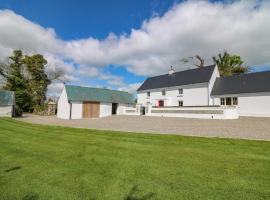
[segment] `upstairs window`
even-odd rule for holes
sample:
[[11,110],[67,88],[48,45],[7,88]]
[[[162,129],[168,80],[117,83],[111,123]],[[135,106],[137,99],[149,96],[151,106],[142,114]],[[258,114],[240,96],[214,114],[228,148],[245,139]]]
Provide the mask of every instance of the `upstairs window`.
[[162,95],[165,96],[166,95],[166,91],[164,90],[162,90]]
[[178,91],[179,94],[183,94],[183,89],[181,88],[179,88]]
[[150,92],[147,92],[147,97],[150,97]]

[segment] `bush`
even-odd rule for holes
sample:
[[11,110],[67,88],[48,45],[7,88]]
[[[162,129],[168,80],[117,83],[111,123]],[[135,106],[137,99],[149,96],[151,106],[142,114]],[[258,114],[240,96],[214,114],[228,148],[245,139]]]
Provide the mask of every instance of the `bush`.
[[39,105],[34,107],[33,113],[35,114],[42,115],[47,115],[48,111],[48,105],[49,104],[45,103],[41,105]]

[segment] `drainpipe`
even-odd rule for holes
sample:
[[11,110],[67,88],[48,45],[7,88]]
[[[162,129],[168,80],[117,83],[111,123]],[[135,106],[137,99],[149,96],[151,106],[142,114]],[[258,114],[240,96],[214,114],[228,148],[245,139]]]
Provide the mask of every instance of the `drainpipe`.
[[68,102],[70,105],[70,114],[69,118],[71,121],[72,115],[72,105],[71,101],[68,101]]

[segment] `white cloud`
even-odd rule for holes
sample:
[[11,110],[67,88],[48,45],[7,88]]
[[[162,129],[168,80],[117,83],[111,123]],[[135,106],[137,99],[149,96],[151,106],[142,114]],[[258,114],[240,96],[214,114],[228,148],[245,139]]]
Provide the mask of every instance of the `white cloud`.
[[166,71],[170,65],[175,65],[177,69],[181,69],[187,66],[181,66],[180,59],[184,57],[198,54],[206,58],[206,61],[211,62],[212,56],[224,50],[234,53],[240,54],[246,61],[248,65],[257,65],[270,64],[269,58],[270,50],[270,26],[268,26],[270,19],[270,4],[265,1],[260,3],[256,1],[238,1],[231,4],[213,3],[205,1],[187,1],[176,5],[162,17],[155,17],[143,22],[142,27],[137,30],[132,30],[130,35],[117,36],[110,34],[108,38],[102,41],[91,38],[87,39],[67,42],[67,54],[80,63],[87,65],[91,65],[100,66],[113,63],[126,66],[129,71],[141,75],[149,75],[162,73]]
[[[198,54],[205,58],[209,64],[213,56],[224,50],[241,55],[248,65],[270,65],[270,26],[268,25],[270,20],[270,5],[269,1],[243,1],[228,3],[214,3],[206,1],[185,1],[174,6],[162,16],[155,16],[143,22],[140,29],[133,29],[130,34],[116,35],[112,33],[104,40],[100,40],[89,37],[90,38],[68,41],[59,39],[52,28],[45,28],[22,17],[9,10],[0,10],[0,58],[5,56],[13,49],[19,48],[31,53],[37,52],[45,54],[49,62],[48,66],[52,65],[63,68],[69,79],[78,78],[82,76],[87,76],[103,80],[108,84],[120,88],[124,88],[125,84],[122,77],[113,74],[103,73],[102,68],[109,64],[113,64],[122,66],[132,73],[136,74],[149,76],[166,72],[172,64],[178,71],[187,67],[179,62],[181,58]],[[65,61],[71,59],[71,63]]]
[[140,86],[142,83],[133,83],[131,84],[127,84],[124,86],[119,88],[119,90],[128,92],[132,94],[135,94],[137,90]]

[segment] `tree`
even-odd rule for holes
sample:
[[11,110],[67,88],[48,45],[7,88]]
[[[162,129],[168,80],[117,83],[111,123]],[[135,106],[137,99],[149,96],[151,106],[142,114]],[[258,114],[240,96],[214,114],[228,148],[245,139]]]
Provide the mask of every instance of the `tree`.
[[[16,105],[15,109],[16,111],[16,115],[20,116],[24,110],[26,112],[31,112],[39,109],[44,106],[46,99],[46,95],[48,86],[51,82],[47,75],[45,71],[45,66],[47,62],[42,55],[38,54],[30,56],[26,55],[24,56],[21,50],[15,50],[12,56],[10,56],[7,64],[0,64],[0,75],[4,80],[4,89],[8,90],[15,91],[15,99]],[[51,78],[57,78],[55,74]]]
[[5,84],[3,88],[7,90],[15,91],[15,99],[16,103],[15,107],[16,115],[21,115],[23,111],[28,111],[31,105],[31,100],[30,93],[28,90],[28,81],[26,77],[26,72],[23,64],[24,60],[23,55],[21,50],[15,50],[14,52],[13,50],[13,55],[9,57],[9,63],[7,64],[1,64],[0,69],[0,74],[5,80]]
[[239,55],[231,55],[225,51],[223,54],[218,54],[218,56],[213,58],[214,63],[218,66],[219,70],[221,76],[229,76],[243,74],[248,72],[249,71],[248,67],[244,66],[244,62]]
[[51,82],[45,72],[45,66],[47,62],[42,55],[38,54],[30,56],[25,55],[24,62],[28,75],[28,87],[31,94],[32,104],[31,106],[31,110],[35,110],[36,108],[41,106],[45,103],[46,99],[47,88],[48,86]]
[[189,61],[193,59],[198,59],[196,60],[200,63],[196,64],[193,64],[199,68],[205,67],[204,66],[204,60],[201,56],[197,55],[193,56],[190,57],[181,59],[180,61],[184,63],[188,63]]

